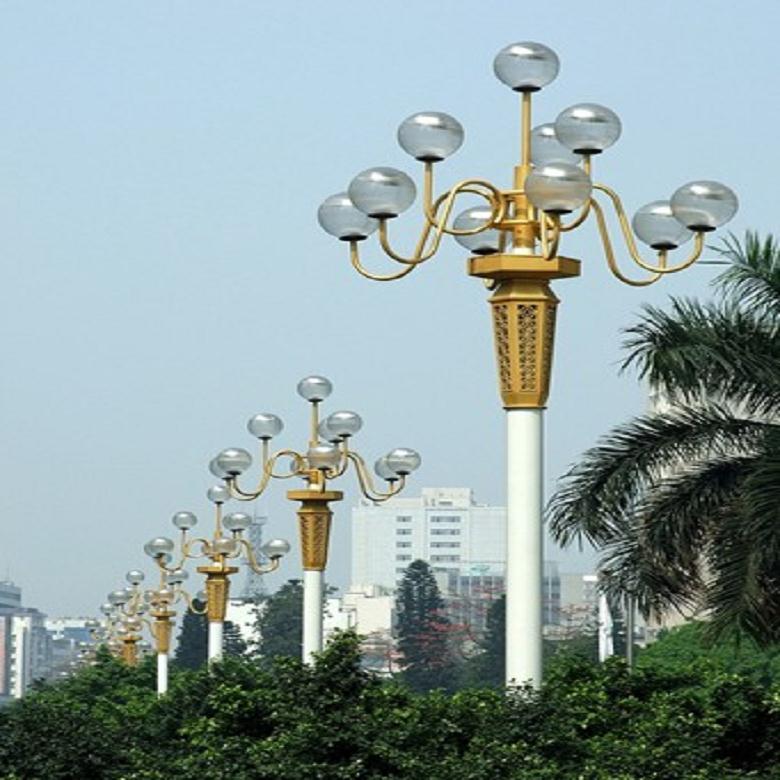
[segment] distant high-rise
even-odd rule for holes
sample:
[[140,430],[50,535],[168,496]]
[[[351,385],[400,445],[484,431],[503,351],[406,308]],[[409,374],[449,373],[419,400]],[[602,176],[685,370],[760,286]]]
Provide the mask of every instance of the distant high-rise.
[[[247,565],[244,566],[246,573],[246,577],[241,594],[241,599],[247,601],[257,601],[266,595],[266,591],[264,583],[264,576],[256,573]],[[255,551],[259,550],[263,543],[263,527],[267,522],[267,517],[255,514],[251,524],[247,529],[245,533],[246,539]]]

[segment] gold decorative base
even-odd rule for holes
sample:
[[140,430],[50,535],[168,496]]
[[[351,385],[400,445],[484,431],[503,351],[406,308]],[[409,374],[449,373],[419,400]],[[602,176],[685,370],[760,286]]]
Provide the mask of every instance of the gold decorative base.
[[139,641],[140,637],[134,635],[125,637],[120,640],[122,641],[121,658],[124,663],[129,666],[133,666],[137,665],[138,658],[137,655],[137,642]]
[[492,308],[500,393],[505,408],[545,408],[549,393],[555,330],[555,319],[558,300],[550,288],[550,279],[574,277],[580,274],[580,262],[571,258],[557,257],[549,259],[532,255],[497,254],[469,258],[469,275],[493,280],[497,285],[489,301]]
[[332,512],[329,506],[329,502],[343,500],[343,493],[339,491],[292,490],[287,493],[288,499],[302,502],[298,510],[299,530],[303,570],[325,571],[327,563],[330,529],[332,521]]
[[196,567],[198,572],[206,575],[207,613],[208,622],[221,622],[225,620],[229,591],[230,582],[229,577],[239,571],[238,567],[218,565]]
[[154,620],[152,627],[152,631],[156,645],[156,652],[159,654],[168,654],[170,649],[172,630],[172,620],[175,616],[175,612],[167,610],[154,610],[150,613]]

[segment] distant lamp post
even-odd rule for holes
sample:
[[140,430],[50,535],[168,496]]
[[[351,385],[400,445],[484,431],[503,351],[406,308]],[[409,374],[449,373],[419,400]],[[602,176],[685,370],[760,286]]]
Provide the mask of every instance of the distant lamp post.
[[[146,544],[144,550],[170,578],[184,572],[182,568],[187,559],[208,559],[210,563],[198,567],[197,571],[206,576],[206,611],[208,622],[208,660],[212,661],[220,659],[223,653],[223,632],[229,594],[230,577],[239,571],[239,567],[233,564],[240,556],[256,574],[265,574],[277,569],[281,559],[290,549],[289,543],[282,539],[272,539],[256,551],[248,540],[243,537],[243,532],[252,524],[252,518],[247,514],[236,512],[223,517],[222,506],[230,497],[230,492],[226,486],[218,485],[209,489],[208,498],[216,506],[214,528],[211,538],[199,537],[189,537],[188,533],[198,522],[196,515],[187,511],[176,512],[172,519],[173,525],[181,531],[178,553],[180,561],[171,567],[169,559],[177,548],[174,541],[165,537],[154,538]],[[261,555],[267,562],[258,561]]]
[[[389,222],[412,205],[417,190],[411,178],[401,171],[381,166],[360,172],[345,191],[327,198],[319,208],[319,221],[324,230],[348,244],[352,265],[360,274],[377,281],[402,279],[436,254],[446,233],[471,253],[467,273],[484,280],[490,291],[500,392],[507,415],[507,684],[541,681],[542,550],[542,423],[549,390],[558,299],[550,289],[550,280],[579,276],[581,262],[558,254],[561,237],[594,215],[609,270],[624,283],[642,287],[690,266],[701,256],[705,234],[726,223],[737,210],[737,196],[723,184],[706,180],[690,182],[678,188],[669,199],[653,201],[639,209],[630,222],[615,190],[591,180],[593,158],[611,146],[621,135],[621,122],[615,113],[599,104],[581,103],[562,110],[554,122],[531,127],[531,96],[556,78],[560,64],[556,53],[542,44],[521,41],[503,48],[494,59],[494,73],[507,87],[520,94],[521,110],[519,157],[509,189],[478,178],[462,180],[440,195],[434,194],[433,166],[457,151],[464,139],[461,123],[447,114],[427,110],[410,116],[398,128],[398,140],[403,149],[423,164],[423,225],[414,252],[406,257],[391,248],[388,231]],[[595,194],[600,192],[615,211],[629,255],[647,276],[637,280],[626,275],[616,262],[604,211]],[[384,253],[402,267],[394,272],[379,275],[363,267],[358,244],[376,231]],[[693,248],[684,260],[670,263],[670,253],[693,238]],[[453,216],[456,202],[462,195],[482,201]],[[642,258],[634,237],[657,252],[654,261]]]
[[139,586],[144,581],[144,574],[139,570],[129,570],[125,576],[129,586],[109,592],[106,602],[100,607],[107,620],[107,634],[109,638],[109,648],[114,649],[118,648],[118,656],[129,666],[135,666],[138,661],[138,645],[142,638],[142,616],[147,609]]
[[350,447],[350,439],[362,429],[362,418],[352,411],[337,411],[320,421],[320,405],[332,392],[331,382],[322,376],[309,376],[298,382],[298,394],[310,404],[310,429],[308,446],[303,450],[282,449],[271,453],[270,441],[282,431],[283,423],[275,414],[265,413],[255,415],[247,423],[248,432],[260,441],[260,460],[261,472],[256,486],[250,489],[239,487],[238,478],[252,466],[252,456],[243,448],[224,449],[210,463],[211,473],[224,480],[226,491],[239,500],[251,502],[263,494],[272,479],[302,478],[306,484],[306,488],[289,490],[287,494],[288,499],[301,503],[297,511],[304,577],[303,635],[302,648],[304,662],[311,661],[313,654],[321,651],[323,642],[323,601],[324,573],[327,563],[332,511],[329,503],[343,499],[343,492],[329,489],[328,482],[345,474],[351,464],[354,468],[359,486],[364,496],[375,502],[383,501],[398,494],[404,487],[406,477],[420,466],[420,457],[415,451],[405,448],[394,449],[375,463],[375,473],[386,482],[386,490],[375,489],[369,470],[361,456]]

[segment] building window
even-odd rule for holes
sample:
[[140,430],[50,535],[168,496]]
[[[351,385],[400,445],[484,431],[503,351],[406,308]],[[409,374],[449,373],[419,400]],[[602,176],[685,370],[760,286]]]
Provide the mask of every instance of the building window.
[[460,548],[460,542],[431,542],[430,545],[431,548]]
[[398,541],[400,542],[396,542],[396,547],[399,548],[409,548],[412,546],[412,542],[402,541]]
[[396,529],[396,534],[399,535],[411,535],[412,531],[411,529],[405,528],[400,528]]
[[410,516],[396,516],[396,522],[401,523],[407,523],[412,522],[412,517]]
[[[399,574],[404,574],[406,571],[406,569],[402,567],[398,567],[400,568],[396,568],[396,573]],[[400,583],[400,578],[399,581]]]
[[412,556],[410,555],[403,554],[399,554],[397,555],[396,556],[396,561],[411,561]]
[[440,529],[431,529],[431,535],[460,535],[460,529],[450,529],[446,528]]
[[430,517],[430,523],[437,523],[450,522],[457,523],[461,522],[461,516],[441,515],[434,515]]
[[431,555],[431,561],[436,563],[449,562],[456,562],[460,561],[460,555]]

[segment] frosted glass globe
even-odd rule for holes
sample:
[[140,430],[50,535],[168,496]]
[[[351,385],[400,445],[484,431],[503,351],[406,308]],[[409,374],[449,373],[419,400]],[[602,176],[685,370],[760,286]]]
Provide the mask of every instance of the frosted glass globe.
[[398,480],[398,475],[390,466],[387,461],[387,456],[383,456],[376,461],[374,465],[374,471],[376,475],[385,480],[390,482]]
[[403,121],[399,127],[397,133],[398,142],[405,151],[418,160],[425,162],[437,162],[446,158],[456,151],[462,145],[464,137],[464,129],[458,120],[445,113],[428,111],[414,114]]
[[226,473],[228,477],[234,477],[238,476],[247,470],[252,465],[252,458],[248,451],[241,448],[227,448],[219,453],[214,460],[217,468]]
[[645,205],[638,210],[633,217],[632,224],[634,232],[639,240],[657,250],[671,250],[678,247],[690,239],[694,234],[678,221],[674,216],[669,201],[658,200]]
[[227,472],[217,463],[217,459],[213,458],[209,463],[208,467],[210,472],[216,477],[220,479],[224,479],[229,476]]
[[212,551],[216,554],[230,556],[235,556],[239,549],[239,543],[233,538],[220,537],[212,541],[211,545]]
[[332,392],[332,384],[327,378],[320,376],[310,376],[303,379],[297,384],[297,393],[306,400],[312,402],[320,402],[326,399]]
[[164,537],[155,537],[146,544],[144,549],[150,557],[157,558],[173,552],[175,544],[171,539]]
[[361,417],[356,413],[349,411],[337,411],[328,416],[327,421],[327,429],[339,437],[347,438],[359,432],[363,423]]
[[[487,228],[477,233],[464,235],[455,235],[456,241],[465,248],[476,255],[487,255],[500,251],[501,230],[493,228]],[[459,214],[453,222],[453,228],[460,230],[468,230],[491,224],[493,219],[493,212],[488,206],[479,206],[467,209]]]
[[247,429],[250,434],[261,440],[269,440],[280,433],[284,427],[282,421],[277,415],[270,413],[260,413],[253,416],[247,423]]
[[174,526],[181,530],[189,530],[197,525],[197,518],[194,513],[187,511],[181,511],[175,513],[172,518],[172,522]]
[[287,554],[290,550],[290,543],[283,539],[272,539],[262,545],[261,550],[263,555],[270,559],[275,559]]
[[676,219],[689,229],[700,232],[712,231],[729,221],[738,211],[738,200],[736,194],[724,184],[715,181],[701,180],[687,183],[676,190],[671,199],[671,209]]
[[415,451],[408,448],[396,448],[386,455],[386,460],[387,466],[398,475],[405,476],[416,470],[421,464],[421,456]]
[[165,578],[167,583],[174,586],[181,584],[188,579],[189,573],[183,569],[177,569],[168,573],[167,573]]
[[144,573],[139,570],[131,570],[126,573],[126,581],[132,585],[138,585],[144,581],[145,577]]
[[590,196],[592,186],[589,176],[580,168],[566,163],[551,163],[534,169],[525,180],[525,192],[535,207],[543,211],[556,214],[564,214],[575,210],[584,204]]
[[348,188],[348,195],[358,209],[372,218],[394,218],[407,209],[414,201],[416,194],[416,188],[411,178],[402,171],[387,167],[378,167],[363,171],[352,180]]
[[532,165],[539,166],[554,162],[563,162],[568,164],[577,165],[580,161],[580,157],[560,142],[556,134],[554,123],[545,123],[533,128],[531,132],[531,146],[530,153]]
[[494,72],[498,79],[515,91],[522,92],[532,92],[537,91],[551,82],[556,78],[559,70],[559,60],[555,52],[543,44],[532,42],[517,42],[509,45],[500,50],[496,56],[493,64]]
[[321,443],[309,447],[307,454],[307,460],[310,468],[315,469],[327,470],[336,468],[339,464],[341,459],[341,452],[339,448],[331,443]]
[[611,109],[595,103],[581,103],[566,108],[558,116],[555,123],[555,130],[558,140],[566,147],[579,154],[598,154],[616,142],[621,133],[621,121]]
[[130,596],[123,589],[119,589],[109,593],[107,596],[107,601],[114,606],[121,606],[125,604],[129,601]]
[[377,229],[378,222],[364,213],[356,207],[346,192],[341,192],[328,197],[319,207],[317,215],[320,226],[328,233],[343,241],[360,241],[365,239]]
[[207,494],[208,500],[215,504],[223,504],[231,498],[230,490],[226,487],[221,485],[216,485],[208,489]]
[[250,515],[242,512],[234,512],[225,516],[222,521],[224,528],[232,532],[243,532],[251,525],[252,519]]
[[329,426],[327,418],[319,423],[318,430],[318,436],[322,441],[334,443],[335,442],[340,442],[342,438],[339,434],[335,433]]

